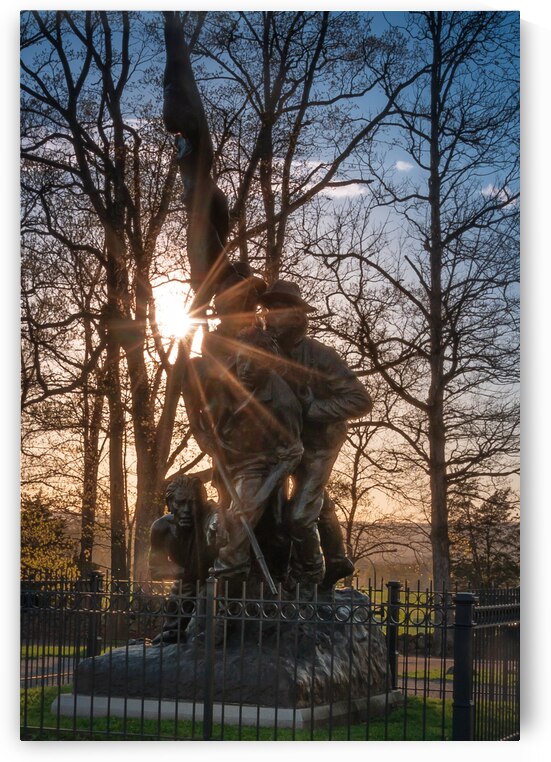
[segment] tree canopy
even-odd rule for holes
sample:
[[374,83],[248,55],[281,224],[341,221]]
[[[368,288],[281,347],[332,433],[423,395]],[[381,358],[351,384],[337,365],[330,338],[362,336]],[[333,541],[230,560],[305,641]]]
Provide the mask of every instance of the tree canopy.
[[22,502],[21,517],[21,546],[20,567],[22,578],[36,575],[54,578],[73,575],[77,569],[74,558],[75,554],[75,542],[67,536],[65,520],[55,511],[55,507],[39,492],[35,497],[24,497]]

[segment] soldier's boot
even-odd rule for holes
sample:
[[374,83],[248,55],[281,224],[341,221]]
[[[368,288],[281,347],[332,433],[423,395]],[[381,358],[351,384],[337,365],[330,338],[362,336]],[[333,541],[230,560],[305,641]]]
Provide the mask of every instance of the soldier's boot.
[[157,646],[163,644],[165,645],[177,643],[184,643],[186,639],[185,634],[180,631],[176,628],[164,630],[152,639],[151,644],[153,646]]
[[353,575],[355,571],[355,567],[352,561],[348,558],[345,557],[341,559],[333,559],[328,562],[323,580],[319,588],[326,590],[332,588],[339,580],[344,579]]
[[299,583],[301,595],[312,597],[316,585],[320,584],[324,577],[325,569],[323,556],[321,552],[317,527],[300,528],[292,533],[293,549],[293,557],[291,563],[290,578]]
[[325,491],[323,503],[318,522],[318,529],[321,547],[325,562],[325,575],[320,587],[324,589],[331,588],[341,579],[351,576],[355,570],[354,564],[346,555],[341,527],[335,512],[335,503]]

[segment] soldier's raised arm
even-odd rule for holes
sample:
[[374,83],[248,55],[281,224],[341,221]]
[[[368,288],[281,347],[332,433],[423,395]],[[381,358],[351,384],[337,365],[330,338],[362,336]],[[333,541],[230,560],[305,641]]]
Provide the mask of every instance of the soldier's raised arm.
[[211,175],[214,152],[206,115],[191,65],[189,51],[180,17],[177,12],[164,12],[165,28],[166,62],[164,78],[163,118],[167,131],[175,135],[177,151],[177,160],[184,188],[183,198],[188,216],[188,245],[187,252],[190,265],[190,281],[195,294],[194,309],[206,306],[229,270],[230,264],[224,249],[229,231],[229,214],[226,196],[217,186]]

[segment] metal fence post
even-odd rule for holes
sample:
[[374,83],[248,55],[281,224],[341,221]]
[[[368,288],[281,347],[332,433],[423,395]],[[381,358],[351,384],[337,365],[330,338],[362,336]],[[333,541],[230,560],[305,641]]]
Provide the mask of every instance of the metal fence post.
[[398,662],[398,652],[397,648],[398,642],[398,629],[401,583],[397,581],[389,581],[387,584],[388,591],[387,602],[387,644],[391,683],[390,688],[394,690],[397,686]]
[[454,647],[452,740],[474,740],[474,712],[473,689],[473,642],[475,625],[474,620],[474,609],[477,599],[472,593],[457,593],[453,599],[455,606]]
[[214,676],[215,642],[215,614],[216,592],[216,580],[213,576],[209,576],[206,583],[205,608],[205,676],[203,710],[203,740],[211,740],[213,727]]
[[101,653],[102,639],[99,634],[100,630],[101,612],[101,601],[104,577],[103,573],[96,571],[92,571],[89,575],[89,580],[91,596],[91,602],[90,611],[88,619],[88,628],[86,652],[87,657],[97,656]]

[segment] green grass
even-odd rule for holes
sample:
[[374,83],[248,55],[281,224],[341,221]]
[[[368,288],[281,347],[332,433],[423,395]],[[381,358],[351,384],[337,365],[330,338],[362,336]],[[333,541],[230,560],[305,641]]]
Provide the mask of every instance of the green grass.
[[[443,674],[439,666],[426,670],[422,668],[409,670],[399,677],[403,680],[405,676],[410,680],[448,682],[453,683],[454,676],[452,672]],[[514,686],[516,675],[510,675],[508,679],[505,679],[502,673],[497,670],[493,675],[489,670],[483,671],[481,670],[478,675],[477,680],[478,685],[486,688],[491,685],[496,686],[500,686],[508,684]]]
[[68,657],[76,655],[78,649],[79,655],[83,658],[86,656],[86,649],[84,646],[77,649],[75,646],[65,646],[61,647],[53,645],[49,646],[39,645],[26,645],[21,647],[21,658],[28,659],[37,659],[47,657]]
[[426,670],[422,668],[409,670],[402,677],[407,676],[408,679],[424,680],[449,681],[453,682],[453,674],[442,674],[440,667],[437,667]]
[[[91,723],[89,718],[58,717],[50,712],[50,706],[58,694],[58,688],[36,688],[27,690],[26,713],[26,724],[24,719],[25,697],[21,692],[21,740],[129,740],[134,737],[146,740],[202,740],[203,724],[198,722],[163,720],[164,721],[114,718],[97,718]],[[406,706],[392,711],[387,719],[379,717],[371,719],[367,730],[365,722],[346,727],[325,728],[313,730],[297,729],[293,735],[292,729],[278,729],[276,739],[272,728],[264,728],[225,726],[223,732],[220,725],[214,725],[213,740],[245,740],[249,741],[294,740],[338,741],[349,740],[448,740],[451,736],[451,706],[448,701],[444,708],[444,733],[442,727],[443,704],[441,700],[409,698]],[[72,692],[71,686],[62,686],[60,693]]]

